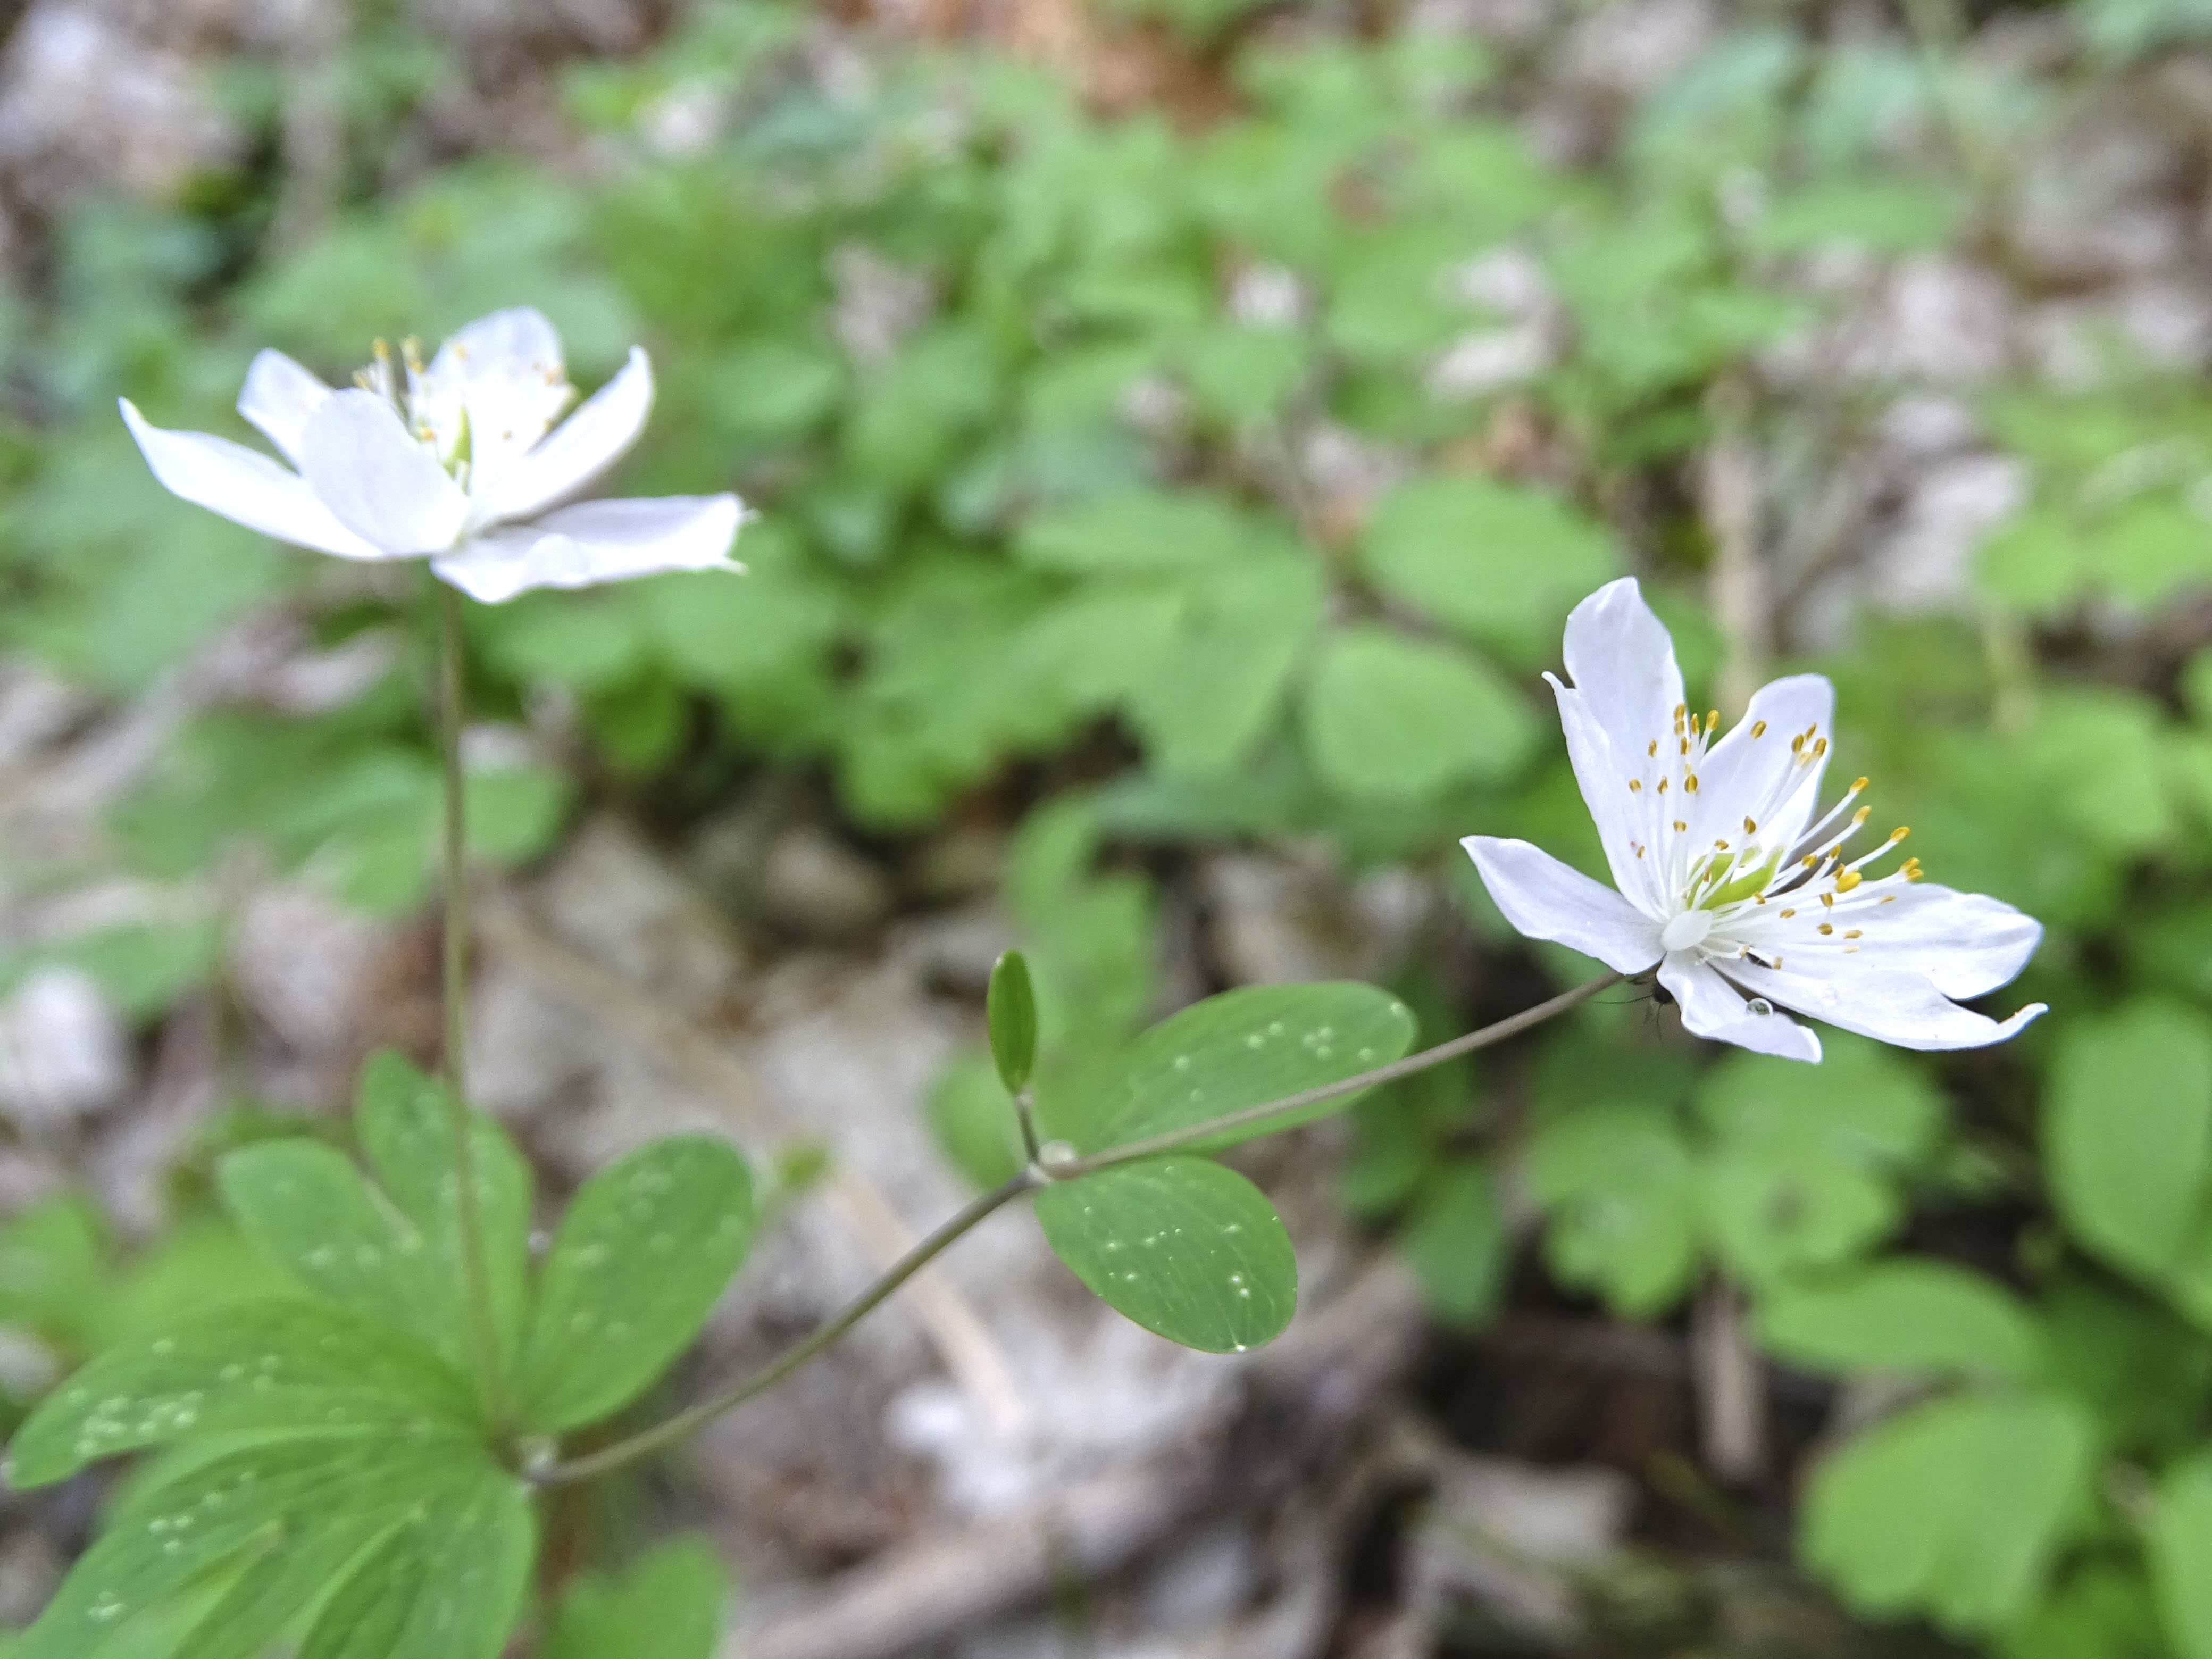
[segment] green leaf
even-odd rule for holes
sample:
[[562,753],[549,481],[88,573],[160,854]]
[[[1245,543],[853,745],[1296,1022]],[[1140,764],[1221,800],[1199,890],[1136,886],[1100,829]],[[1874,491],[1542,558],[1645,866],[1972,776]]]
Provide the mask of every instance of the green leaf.
[[[386,1049],[369,1057],[361,1077],[356,1124],[362,1147],[386,1194],[420,1234],[428,1252],[428,1279],[444,1307],[425,1316],[452,1333],[468,1331],[453,1115],[447,1091],[394,1052]],[[501,1353],[511,1356],[522,1324],[526,1297],[532,1181],[529,1167],[499,1127],[480,1115],[470,1114],[479,1226],[494,1319]]]
[[1189,580],[1178,632],[1127,699],[1127,710],[1158,771],[1171,775],[1198,775],[1226,771],[1243,764],[1273,722],[1290,680],[1322,618],[1324,585],[1317,562],[1301,555],[1242,558]]
[[1413,1271],[1432,1316],[1445,1328],[1464,1330],[1477,1327],[1493,1311],[1503,1291],[1510,1255],[1510,1242],[1492,1176],[1486,1166],[1472,1159],[1456,1159],[1444,1165],[1425,1183],[1398,1238],[1398,1247]]
[[1700,1211],[1718,1257],[1743,1279],[1757,1285],[1802,1270],[1832,1266],[1858,1255],[1888,1235],[1902,1219],[1903,1202],[1890,1183],[1865,1169],[1834,1158],[1810,1157],[1791,1148],[1722,1146],[1707,1160],[1699,1176]]
[[987,1021],[991,1052],[1000,1079],[1009,1095],[1017,1095],[1027,1085],[1035,1061],[1037,1036],[1037,1019],[1036,1000],[1026,960],[1018,950],[1003,952],[993,968],[987,992]]
[[1487,665],[1455,647],[1414,639],[1384,625],[1349,626],[1337,630],[1321,651],[1306,691],[1304,710],[1304,738],[1318,776],[1337,793],[1357,799],[1390,802],[1423,798],[1454,784],[1499,781],[1516,772],[1537,746],[1539,727],[1522,697]]
[[2033,1603],[2052,1556],[2090,1492],[2095,1443],[2086,1415],[2069,1402],[2037,1395],[1968,1395],[1919,1405],[1882,1422],[1825,1460],[1814,1474],[1807,1497],[1801,1542],[1802,1554],[1856,1611],[1876,1618],[1921,1612],[1954,1633],[1984,1632],[2013,1621]]
[[1567,1286],[1595,1289],[1619,1316],[1644,1318],[1663,1310],[1686,1291],[1697,1261],[1695,1169],[1671,1115],[1641,1105],[1605,1105],[1575,1111],[1542,1127],[1530,1145],[1528,1173],[1531,1191],[1549,1213],[1546,1252],[1553,1271]]
[[984,1051],[965,1049],[952,1058],[932,1085],[926,1102],[927,1120],[938,1146],[949,1162],[979,1188],[994,1188],[1019,1172],[1026,1158],[1016,1121],[994,1063]]
[[1273,526],[1215,496],[1138,489],[1037,513],[1026,520],[1016,539],[1016,552],[1024,562],[1044,568],[1072,574],[1171,570],[1231,560],[1255,545],[1281,534]]
[[2199,1218],[2212,1158],[2212,1032],[2201,1015],[2177,1005],[2141,1000],[2109,1015],[2079,1019],[2061,1036],[2045,1098],[2044,1138],[2053,1195],[2063,1222],[2081,1244],[2127,1271],[2158,1280],[2176,1266]]
[[1047,1187],[1036,1197],[1036,1214],[1052,1249],[1091,1291],[1135,1323],[1186,1346],[1212,1352],[1243,1352],[1271,1340],[1288,1323],[1297,1304],[1297,1263],[1288,1236],[1267,1198],[1245,1178],[1202,1158],[1150,1158]]
[[690,1345],[745,1255],[753,1227],[752,1182],[747,1163],[728,1143],[705,1135],[667,1137],[638,1148],[595,1174],[577,1194],[562,1220],[544,1267],[516,1372],[515,1409],[525,1427],[551,1433],[601,1419],[636,1397]]
[[498,1659],[517,1621],[537,1548],[536,1521],[523,1483],[478,1458],[464,1463],[410,1508],[404,1522],[362,1557],[320,1609],[301,1646],[298,1659]]
[[290,1299],[230,1304],[178,1324],[165,1333],[126,1343],[95,1358],[47,1397],[17,1434],[9,1449],[9,1479],[18,1489],[52,1483],[102,1457],[216,1433],[275,1431],[406,1434],[427,1425],[473,1432],[479,1420],[466,1382],[429,1352],[388,1328],[337,1308]]
[[1815,1371],[1984,1376],[2014,1382],[2031,1380],[2043,1370],[2043,1340],[2035,1321],[2014,1296],[1992,1281],[1945,1261],[1916,1258],[1879,1262],[1828,1280],[1787,1284],[1761,1300],[1757,1315],[1760,1340],[1771,1353],[1789,1364]]
[[556,1607],[540,1659],[711,1659],[720,1642],[732,1589],[728,1572],[705,1539],[686,1536],[659,1545],[618,1577],[593,1573],[581,1576],[568,1587]]
[[1380,588],[1446,626],[1526,659],[1551,657],[1567,613],[1579,599],[1619,572],[1620,559],[1604,526],[1547,495],[1474,476],[1421,477],[1401,486],[1379,503],[1359,547],[1362,568]]
[[2200,1451],[2170,1469],[2160,1482],[2148,1531],[2148,1556],[2162,1621],[2180,1659],[2212,1659],[2212,1452]]
[[1695,1104],[1699,1119],[1722,1143],[1729,1146],[1842,1160],[1864,1168],[1906,1165],[1928,1155],[1943,1126],[1944,1099],[1924,1072],[1869,1040],[1836,1032],[1824,1035],[1824,1060],[1818,1067],[1732,1049],[1699,1081]]
[[465,1323],[457,1329],[451,1287],[438,1283],[420,1231],[366,1182],[351,1161],[329,1146],[301,1139],[266,1142],[229,1155],[218,1168],[218,1182],[225,1206],[248,1239],[313,1293],[394,1328],[410,1333],[465,1370],[474,1362]]
[[[1206,999],[1147,1029],[1123,1053],[1094,1110],[1079,1121],[1054,1121],[1054,1130],[1089,1152],[1105,1150],[1345,1079],[1403,1057],[1415,1039],[1415,1021],[1403,1003],[1386,991],[1360,982],[1244,987]],[[1325,1102],[1278,1115],[1208,1139],[1202,1146],[1214,1150],[1344,1109],[1365,1091],[1352,1091]]]

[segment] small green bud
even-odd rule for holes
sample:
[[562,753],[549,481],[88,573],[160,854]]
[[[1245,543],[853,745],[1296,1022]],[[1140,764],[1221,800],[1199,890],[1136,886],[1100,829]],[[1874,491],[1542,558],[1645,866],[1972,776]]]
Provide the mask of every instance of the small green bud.
[[993,969],[987,996],[987,1018],[990,1046],[999,1077],[1010,1095],[1018,1095],[1030,1081],[1035,1057],[1037,1024],[1033,988],[1026,961],[1018,951],[1009,950],[1002,954]]

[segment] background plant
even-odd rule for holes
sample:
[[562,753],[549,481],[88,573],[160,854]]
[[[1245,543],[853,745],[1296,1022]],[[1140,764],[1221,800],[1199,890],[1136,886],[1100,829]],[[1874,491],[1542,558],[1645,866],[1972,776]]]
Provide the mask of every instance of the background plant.
[[[853,834],[894,848],[964,817],[1012,825],[1000,892],[1036,973],[1037,1109],[1053,1116],[1163,1005],[1187,861],[1217,845],[1310,846],[1347,876],[1405,869],[1447,895],[1388,969],[1431,1041],[1517,1007],[1585,969],[1509,937],[1451,845],[1475,828],[1594,856],[1537,683],[1572,600],[1622,570],[1642,574],[1716,702],[1779,655],[1836,678],[1848,764],[1872,774],[1938,879],[2001,895],[2051,928],[2023,992],[2058,1012],[2001,1054],[1930,1062],[1835,1042],[1817,1074],[1683,1047],[1644,1007],[1593,1006],[1504,1054],[1376,1092],[1357,1108],[1342,1201],[1416,1269],[1440,1326],[1477,1329],[1517,1296],[1591,1298],[1623,1321],[1674,1322],[1733,1305],[1771,1361],[1895,1407],[1809,1459],[1790,1523],[1799,1559],[1850,1607],[2004,1654],[2208,1652],[2203,1214],[2212,1129],[2203,854],[2211,809],[2202,355],[2146,363],[2124,328],[1948,367],[1882,333],[1896,283],[1978,260],[2032,297],[2071,283],[2022,251],[2032,159],[2100,109],[2185,79],[2203,20],[2179,9],[2097,5],[1994,20],[1915,7],[1858,33],[1813,13],[1733,14],[1672,74],[1560,149],[1542,144],[1549,46],[1434,30],[1435,17],[1227,7],[1098,9],[1096,27],[1170,67],[1108,112],[1060,72],[999,51],[860,36],[865,76],[833,73],[821,19],[762,7],[689,9],[648,48],[562,69],[560,118],[590,165],[426,144],[457,61],[395,12],[365,7],[328,61],[343,142],[327,214],[279,223],[286,85],[272,59],[240,52],[222,88],[250,144],[163,204],[87,195],[56,215],[9,309],[4,514],[9,649],[122,708],[173,696],[244,617],[280,615],[373,666],[365,690],[307,714],[199,694],[99,847],[27,849],[10,873],[32,895],[125,871],[165,883],[165,910],[23,939],[9,971],[81,968],[146,1032],[222,972],[238,848],[379,914],[412,914],[432,891],[437,783],[420,596],[338,577],[170,506],[139,473],[109,401],[118,390],[212,430],[251,349],[272,343],[336,373],[371,336],[438,332],[502,302],[542,305],[594,380],[635,335],[662,365],[659,417],[624,482],[641,493],[735,487],[759,506],[744,584],[670,583],[470,612],[473,706],[532,736],[475,757],[470,823],[487,864],[526,868],[589,809],[622,809],[672,840],[763,770],[823,782]],[[8,1318],[70,1363],[282,1279],[268,1234],[204,1205],[121,1260],[82,1201],[54,1199],[9,1223]],[[2014,459],[2023,498],[1954,584],[1878,535],[1911,397],[1933,386],[1964,408],[1978,453]],[[612,1652],[625,1607],[721,1590],[682,1547],[552,1593],[547,1651]],[[949,1155],[985,1189],[1018,1167],[1004,1091],[979,1048],[927,1105]],[[238,1207],[237,1176],[276,1121],[250,1109],[225,1119],[177,1177]],[[1998,26],[2051,30],[2049,52],[1997,51]]]

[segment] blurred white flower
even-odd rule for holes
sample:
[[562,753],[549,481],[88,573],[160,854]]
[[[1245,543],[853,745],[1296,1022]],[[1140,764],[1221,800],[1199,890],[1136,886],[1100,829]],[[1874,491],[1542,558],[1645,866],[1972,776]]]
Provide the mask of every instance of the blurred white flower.
[[1472,836],[1463,842],[1498,908],[1522,934],[1565,944],[1629,975],[1654,967],[1691,1032],[1782,1057],[1818,1060],[1819,1037],[1776,1010],[1784,1006],[1894,1045],[1919,1049],[1970,1048],[2008,1038],[2045,1008],[2033,1004],[2000,1023],[1956,1005],[2013,980],[2039,945],[2041,926],[2001,901],[1924,884],[1913,858],[1878,876],[1869,870],[1907,836],[1903,828],[1854,860],[1843,850],[1868,819],[1863,777],[1814,822],[1832,717],[1833,690],[1824,676],[1790,676],[1760,689],[1737,727],[1718,738],[1717,714],[1689,714],[1670,638],[1631,578],[1609,584],[1577,606],[1565,628],[1565,660],[1573,686],[1553,679],[1571,761],[1619,891],[1611,890],[1525,842]]
[[584,586],[665,571],[740,568],[727,556],[745,512],[735,495],[574,502],[630,447],[642,429],[653,398],[652,370],[642,349],[564,422],[555,424],[571,398],[556,333],[541,313],[526,307],[496,313],[463,327],[423,366],[410,348],[397,369],[383,344],[353,389],[333,390],[284,354],[264,349],[252,362],[237,408],[298,470],[220,436],[155,428],[126,398],[121,412],[157,479],[175,495],[278,539],[345,558],[371,560],[428,556],[440,578],[482,601],[496,604],[532,588]]

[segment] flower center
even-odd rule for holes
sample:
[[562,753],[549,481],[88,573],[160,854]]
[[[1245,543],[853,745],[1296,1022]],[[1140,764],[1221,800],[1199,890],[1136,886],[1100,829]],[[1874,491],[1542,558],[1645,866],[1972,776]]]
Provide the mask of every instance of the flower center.
[[1844,850],[1865,824],[1871,809],[1856,804],[1869,781],[1862,777],[1814,823],[1809,798],[1830,744],[1814,726],[1798,732],[1770,732],[1765,720],[1756,720],[1733,742],[1778,744],[1775,765],[1720,762],[1708,786],[1698,775],[1716,746],[1717,714],[1696,717],[1678,707],[1672,732],[1649,741],[1627,781],[1629,846],[1650,875],[1644,903],[1664,918],[1660,943],[1666,952],[1688,951],[1718,963],[1732,959],[1781,969],[1787,953],[1856,953],[1867,924],[1923,873],[1913,858],[1881,875],[1865,869],[1907,838],[1901,827],[1870,851],[1850,860]]

